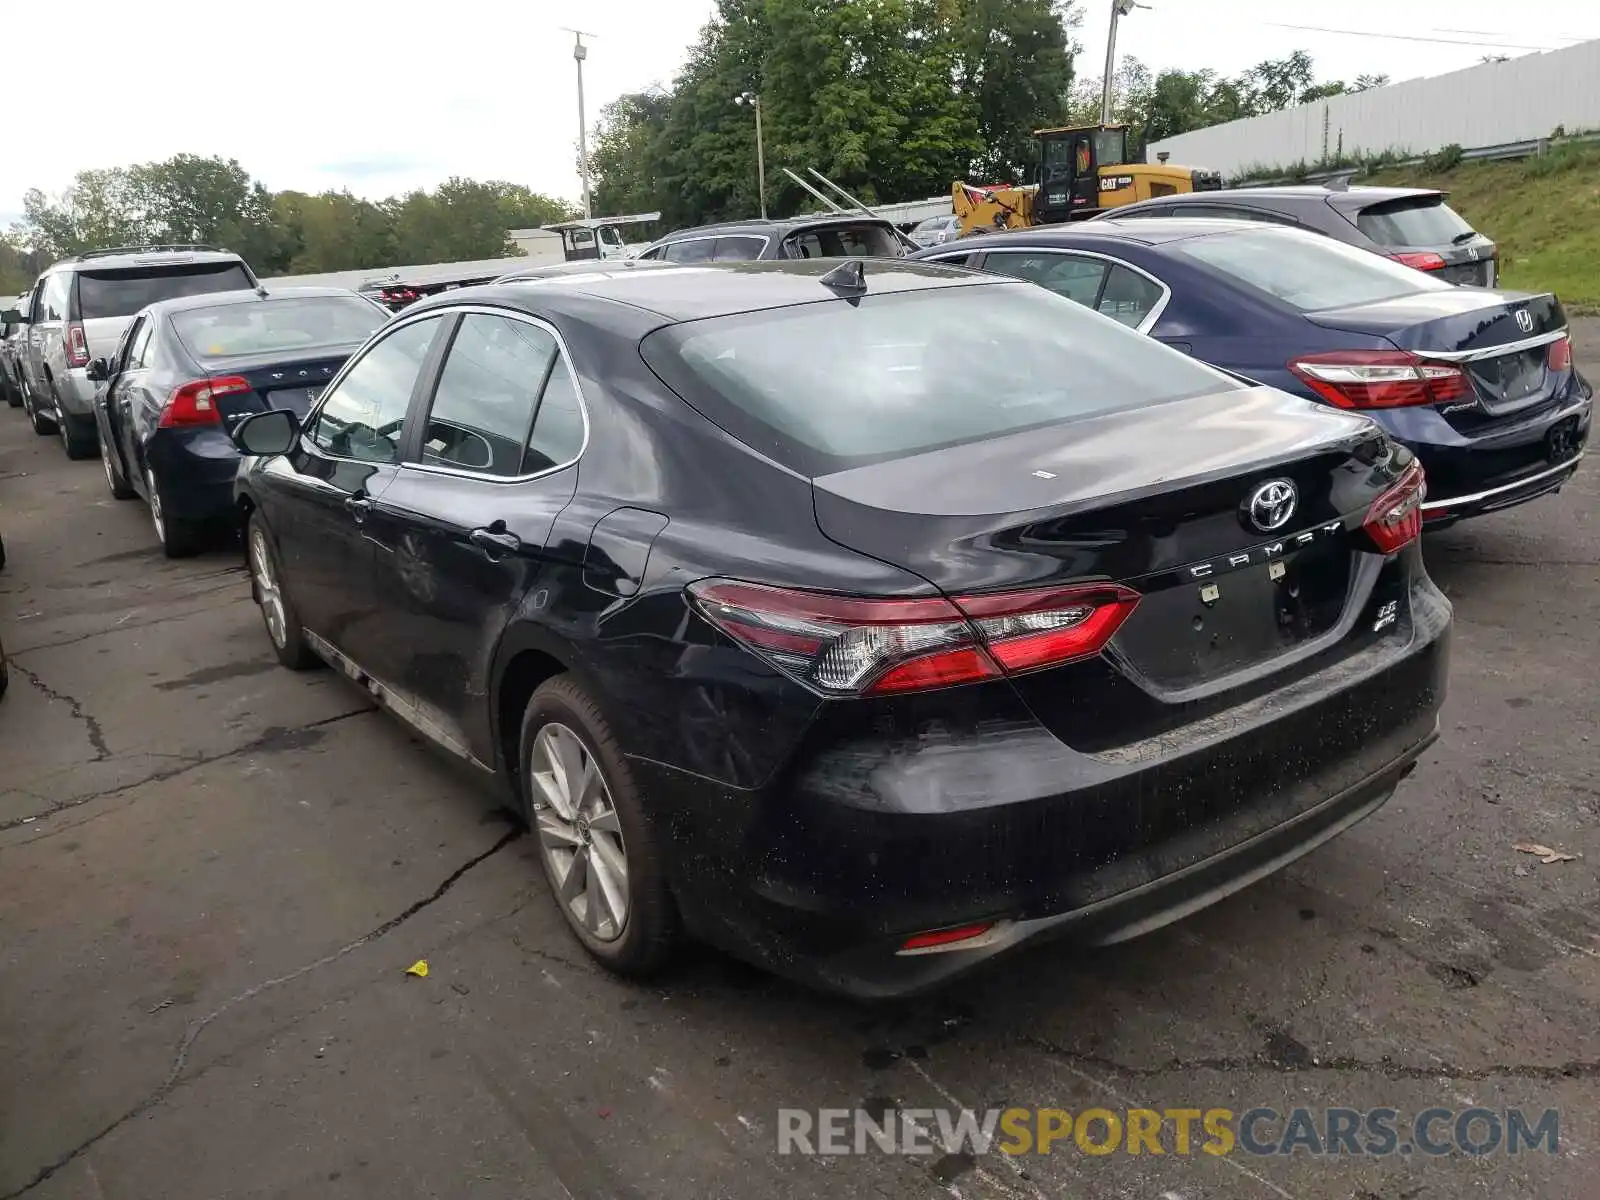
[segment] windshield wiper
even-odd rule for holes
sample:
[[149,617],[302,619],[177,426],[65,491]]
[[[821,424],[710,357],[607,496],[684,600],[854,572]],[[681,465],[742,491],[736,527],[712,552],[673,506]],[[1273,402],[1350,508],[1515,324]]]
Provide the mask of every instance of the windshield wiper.
[[1468,230],[1455,236],[1452,240],[1453,245],[1459,244],[1477,237],[1478,235],[1475,230]]

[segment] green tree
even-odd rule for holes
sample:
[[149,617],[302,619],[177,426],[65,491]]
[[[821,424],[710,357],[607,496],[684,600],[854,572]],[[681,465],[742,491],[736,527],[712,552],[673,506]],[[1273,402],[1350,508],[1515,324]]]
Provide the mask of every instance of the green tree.
[[114,168],[79,171],[70,187],[53,199],[38,189],[30,189],[24,196],[25,219],[22,229],[28,243],[54,259],[100,246],[134,244],[147,240],[148,225],[134,198],[127,169]]
[[1038,156],[1033,130],[1067,122],[1073,91],[1073,57],[1077,47],[1071,36],[1083,18],[1075,0],[957,0],[955,6],[959,47],[955,78],[957,91],[977,99],[979,149],[972,166],[972,175],[982,180],[1023,180],[1031,176]]

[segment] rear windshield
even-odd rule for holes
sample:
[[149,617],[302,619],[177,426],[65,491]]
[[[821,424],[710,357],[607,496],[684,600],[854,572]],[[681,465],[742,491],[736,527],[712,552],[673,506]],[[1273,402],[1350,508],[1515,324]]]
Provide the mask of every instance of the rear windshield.
[[193,356],[202,361],[282,351],[299,352],[359,344],[390,318],[387,311],[356,297],[330,296],[274,299],[190,309],[172,315],[172,325],[180,341]]
[[904,254],[903,244],[888,227],[874,223],[842,224],[808,228],[792,235],[783,242],[786,256],[791,258],[884,257],[898,257]]
[[247,289],[253,286],[241,264],[222,262],[187,265],[166,265],[114,271],[82,271],[77,273],[79,319],[83,320],[129,316],[156,301],[222,291]]
[[1177,243],[1177,251],[1303,311],[1316,311],[1360,305],[1430,290],[1452,290],[1452,285],[1371,252],[1310,233],[1261,228],[1196,237]]
[[1042,288],[1027,284],[995,283],[822,302],[692,322],[660,330],[645,339],[640,349],[653,369],[698,410],[748,445],[809,476],[1125,409],[1240,387],[1205,365]]
[[1356,215],[1356,224],[1361,233],[1383,247],[1442,247],[1465,241],[1475,234],[1473,228],[1439,197],[1420,197],[1387,202],[1363,209]]

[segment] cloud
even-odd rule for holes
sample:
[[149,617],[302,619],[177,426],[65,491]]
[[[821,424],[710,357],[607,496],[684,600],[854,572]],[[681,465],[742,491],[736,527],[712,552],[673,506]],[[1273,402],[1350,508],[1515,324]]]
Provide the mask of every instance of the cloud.
[[434,161],[403,154],[379,155],[318,163],[313,169],[320,174],[352,179],[365,179],[375,176],[385,176],[442,169],[442,165]]

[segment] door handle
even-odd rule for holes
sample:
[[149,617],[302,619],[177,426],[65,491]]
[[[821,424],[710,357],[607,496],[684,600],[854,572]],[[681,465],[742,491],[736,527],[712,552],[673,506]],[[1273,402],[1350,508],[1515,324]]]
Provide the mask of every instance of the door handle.
[[469,534],[469,539],[473,544],[492,556],[503,553],[514,553],[521,549],[522,541],[517,535],[506,530],[504,523],[498,521],[490,526],[473,529]]
[[344,502],[346,508],[358,523],[364,520],[371,510],[373,502],[370,498],[360,494],[356,494],[346,498]]

